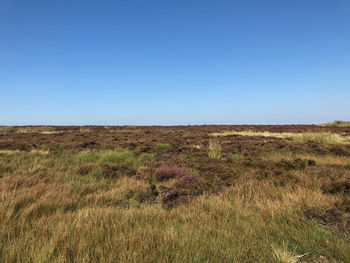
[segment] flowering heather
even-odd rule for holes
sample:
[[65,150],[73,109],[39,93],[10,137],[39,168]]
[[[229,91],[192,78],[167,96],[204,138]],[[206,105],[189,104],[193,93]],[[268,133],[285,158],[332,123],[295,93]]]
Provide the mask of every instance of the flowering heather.
[[197,175],[185,175],[181,177],[172,185],[176,188],[179,189],[198,190],[205,185],[205,180]]
[[183,176],[187,175],[188,174],[186,170],[181,168],[175,167],[160,167],[155,170],[155,176],[158,181],[163,181],[168,180],[172,178]]

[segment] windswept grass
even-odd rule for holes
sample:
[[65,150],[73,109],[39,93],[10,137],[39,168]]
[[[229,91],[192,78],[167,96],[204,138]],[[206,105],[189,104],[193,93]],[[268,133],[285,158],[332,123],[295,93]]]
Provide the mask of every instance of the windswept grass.
[[[303,185],[297,187],[290,185],[282,188],[267,182],[252,181],[242,178],[235,186],[218,195],[206,195],[199,197],[188,205],[178,206],[171,210],[165,210],[157,204],[142,203],[149,195],[147,183],[127,177],[123,177],[113,182],[106,182],[94,179],[86,179],[80,176],[80,180],[88,180],[79,187],[74,189],[69,188],[70,181],[56,182],[55,177],[27,176],[1,179],[0,189],[2,193],[0,200],[0,257],[2,262],[130,262],[291,262],[299,256],[306,254],[305,258],[311,260],[321,255],[330,260],[349,262],[350,240],[338,236],[314,222],[305,219],[299,215],[305,207],[316,205],[327,206],[333,201],[324,195],[307,176],[300,174],[301,178],[305,180]],[[61,170],[56,166],[55,171]]]
[[331,133],[293,133],[278,133],[266,132],[244,131],[239,132],[237,131],[226,131],[228,132],[213,133],[210,135],[214,137],[229,136],[235,135],[246,136],[254,136],[271,137],[285,139],[287,138],[299,143],[314,142],[325,144],[350,144],[350,136],[343,136],[339,134]]

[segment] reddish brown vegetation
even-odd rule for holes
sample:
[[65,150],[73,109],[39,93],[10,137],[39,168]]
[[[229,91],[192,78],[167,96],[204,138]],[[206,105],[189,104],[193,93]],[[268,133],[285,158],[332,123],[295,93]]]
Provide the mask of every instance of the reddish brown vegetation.
[[307,218],[311,218],[315,220],[325,227],[330,227],[336,230],[339,234],[344,235],[350,235],[350,199],[346,199],[341,202],[337,202],[331,207],[325,210],[320,209],[315,207],[309,209],[305,211],[305,215]]
[[176,167],[171,167],[165,166],[167,167],[160,167],[155,170],[155,178],[159,181],[163,181],[171,179],[177,177],[187,175],[187,171],[184,169]]
[[122,175],[125,175],[132,176],[136,174],[136,170],[132,168],[125,164],[113,163],[106,163],[102,165],[103,172],[103,176],[109,178],[118,177]]
[[350,177],[345,177],[323,185],[322,189],[325,193],[336,194],[349,194],[350,192]]
[[205,180],[197,175],[192,175],[188,174],[182,176],[176,180],[173,184],[171,188],[165,188],[162,193],[162,203],[168,207],[173,207],[174,205],[181,204],[189,202],[191,196],[196,196],[202,193],[205,185]]

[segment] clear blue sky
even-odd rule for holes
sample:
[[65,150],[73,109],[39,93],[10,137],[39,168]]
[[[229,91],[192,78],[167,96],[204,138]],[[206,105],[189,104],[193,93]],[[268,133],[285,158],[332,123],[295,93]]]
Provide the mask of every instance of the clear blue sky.
[[47,124],[134,124],[138,125],[197,124],[230,124],[251,123],[255,124],[302,123],[316,123],[338,119],[350,120],[350,0],[260,0],[252,1],[160,0],[88,1],[0,0],[0,125]]

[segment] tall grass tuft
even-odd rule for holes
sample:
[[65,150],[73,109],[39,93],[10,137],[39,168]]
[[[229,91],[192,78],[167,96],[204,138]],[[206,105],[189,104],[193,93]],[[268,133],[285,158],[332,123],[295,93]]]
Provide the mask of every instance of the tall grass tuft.
[[221,156],[221,146],[217,140],[212,139],[209,141],[209,145],[208,154],[209,158],[219,159]]

